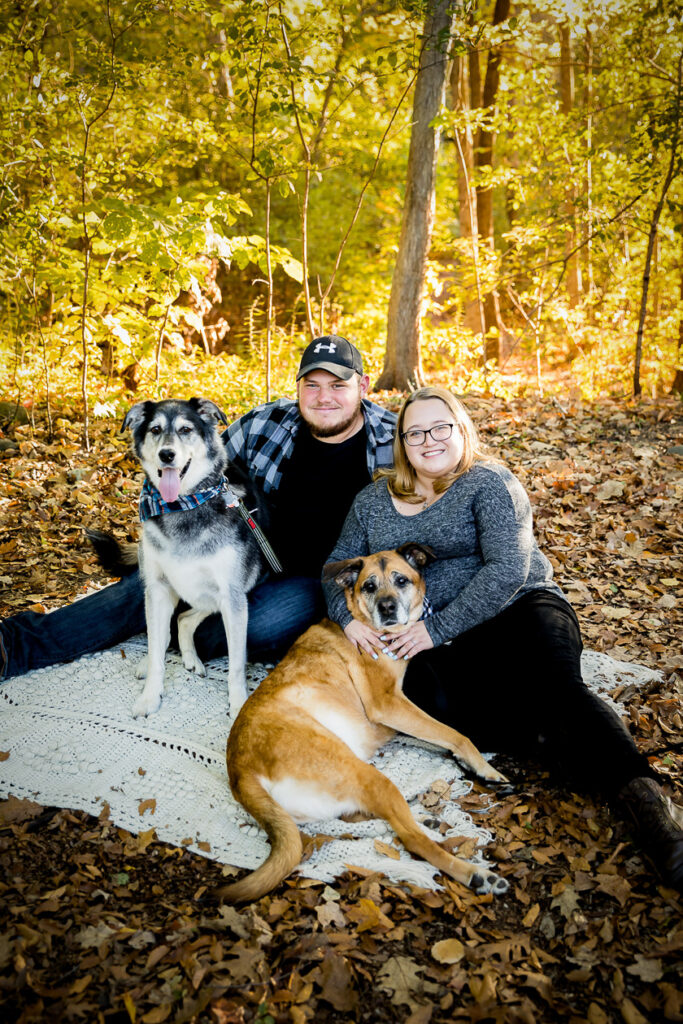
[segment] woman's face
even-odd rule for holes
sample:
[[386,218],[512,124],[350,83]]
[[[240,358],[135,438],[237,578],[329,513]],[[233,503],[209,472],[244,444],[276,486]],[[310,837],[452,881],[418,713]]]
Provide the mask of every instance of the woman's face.
[[[439,397],[413,401],[406,410],[403,423],[402,438],[407,458],[419,477],[430,478],[439,478],[457,469],[463,454],[463,441],[461,432],[448,406]],[[437,440],[433,437],[434,432],[439,437],[445,430],[439,431],[445,424],[451,427],[451,436]],[[432,435],[425,432],[432,428]],[[418,431],[424,432],[421,436]]]

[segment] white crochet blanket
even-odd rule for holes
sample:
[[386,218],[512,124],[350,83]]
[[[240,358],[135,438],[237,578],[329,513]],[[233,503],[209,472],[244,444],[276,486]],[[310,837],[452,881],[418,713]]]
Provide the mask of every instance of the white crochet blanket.
[[[132,719],[131,708],[142,684],[135,679],[134,667],[146,648],[146,638],[139,637],[119,648],[13,679],[0,686],[0,752],[10,755],[0,762],[0,797],[28,798],[41,804],[83,810],[98,817],[108,803],[112,822],[136,834],[153,828],[160,840],[185,847],[222,863],[253,868],[266,858],[268,847],[264,834],[233,799],[227,783],[225,748],[230,722],[227,712],[227,658],[211,662],[204,680],[185,671],[178,656],[168,655],[165,696],[160,711],[147,719]],[[401,847],[399,860],[382,854],[381,844],[392,844],[393,832],[380,820],[351,823],[333,820],[305,825],[304,832],[336,837],[320,846],[301,869],[305,876],[330,882],[351,864],[383,872],[388,878],[433,888],[436,869],[409,856]],[[396,738],[381,751],[374,762],[397,784],[412,806],[417,820],[435,818],[417,797],[429,791],[435,780],[446,780],[453,798],[467,793],[470,787],[453,760],[442,752],[409,738]],[[590,652],[583,656],[584,678],[593,689],[603,693],[622,683],[642,684],[658,676],[653,671]],[[447,835],[472,836],[483,847],[491,838],[490,833],[454,803],[447,800],[436,813],[449,827]],[[253,689],[268,671],[256,664],[248,668],[248,683]]]

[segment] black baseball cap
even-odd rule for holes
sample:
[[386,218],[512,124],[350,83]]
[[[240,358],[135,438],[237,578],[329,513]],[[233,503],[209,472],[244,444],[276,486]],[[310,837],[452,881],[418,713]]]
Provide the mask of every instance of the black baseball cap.
[[325,370],[343,380],[348,380],[356,373],[362,376],[363,372],[362,359],[361,355],[357,348],[346,339],[336,335],[327,335],[314,339],[303,352],[296,378],[297,382],[305,374],[318,369]]

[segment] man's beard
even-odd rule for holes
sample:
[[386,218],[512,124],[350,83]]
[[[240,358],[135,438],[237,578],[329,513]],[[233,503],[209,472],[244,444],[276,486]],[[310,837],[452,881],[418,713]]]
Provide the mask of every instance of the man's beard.
[[304,416],[304,419],[310,429],[311,435],[315,438],[321,439],[334,437],[345,432],[353,423],[358,417],[361,412],[361,401],[359,396],[357,407],[344,420],[333,424],[319,425]]

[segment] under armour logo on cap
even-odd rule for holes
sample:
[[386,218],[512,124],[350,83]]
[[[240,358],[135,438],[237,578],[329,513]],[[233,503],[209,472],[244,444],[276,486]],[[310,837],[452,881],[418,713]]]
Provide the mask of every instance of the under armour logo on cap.
[[349,380],[355,373],[362,377],[363,372],[362,359],[361,355],[357,348],[346,339],[335,334],[314,339],[303,352],[297,375],[297,381],[303,376],[310,372],[319,369],[329,372],[343,380]]

